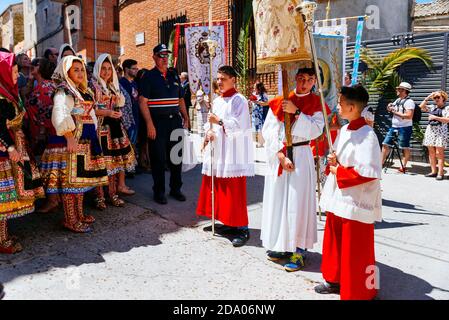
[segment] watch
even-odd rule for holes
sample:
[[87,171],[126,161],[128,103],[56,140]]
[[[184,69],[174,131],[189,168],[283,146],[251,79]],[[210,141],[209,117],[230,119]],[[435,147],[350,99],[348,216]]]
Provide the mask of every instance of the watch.
[[218,125],[223,126],[224,124],[224,123],[221,119],[218,121]]
[[294,115],[297,116],[299,116],[301,113],[302,112],[298,109],[297,109]]
[[15,146],[13,145],[9,146],[7,149],[8,153],[10,153],[16,150]]

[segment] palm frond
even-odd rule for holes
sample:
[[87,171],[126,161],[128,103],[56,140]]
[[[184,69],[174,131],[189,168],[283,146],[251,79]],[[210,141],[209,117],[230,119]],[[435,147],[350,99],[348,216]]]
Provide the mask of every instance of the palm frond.
[[369,91],[372,93],[381,94],[381,95],[393,90],[401,80],[397,72],[398,68],[403,64],[411,60],[416,59],[420,61],[429,69],[433,69],[433,64],[431,56],[425,49],[412,47],[401,48],[392,52],[382,59],[372,50],[364,48],[361,54],[361,59],[367,64],[369,69],[367,73],[367,77],[370,84]]

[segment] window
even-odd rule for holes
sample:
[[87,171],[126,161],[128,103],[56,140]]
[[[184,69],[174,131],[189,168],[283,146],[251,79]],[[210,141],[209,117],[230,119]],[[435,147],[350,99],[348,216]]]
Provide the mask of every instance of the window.
[[119,13],[119,9],[118,5],[115,5],[113,8],[113,24],[114,31],[120,31],[120,24]]
[[[158,35],[159,43],[164,43],[169,46],[170,37],[175,30],[175,23],[183,23],[187,22],[187,16],[185,12],[179,15],[168,17],[164,19],[158,21],[158,27],[159,33]],[[180,37],[179,41],[178,52],[178,61],[176,67],[179,72],[187,71],[187,55],[185,41],[184,37],[185,33],[184,31],[184,27],[181,27]]]

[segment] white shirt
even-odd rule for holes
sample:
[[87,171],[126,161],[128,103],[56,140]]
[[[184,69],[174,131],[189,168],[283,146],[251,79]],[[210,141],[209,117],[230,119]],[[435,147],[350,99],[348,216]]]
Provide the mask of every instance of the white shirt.
[[329,174],[324,187],[320,203],[322,210],[331,212],[340,217],[361,222],[370,224],[382,220],[382,216],[381,211],[382,207],[380,181],[382,168],[380,146],[376,135],[370,126],[365,125],[357,130],[348,130],[348,125],[344,125],[341,129],[334,144],[334,149],[337,155],[337,159],[342,166],[347,167],[353,167],[355,171],[364,177],[376,179],[365,183],[351,187],[340,189],[337,184],[336,175]]
[[[413,100],[407,97],[407,98],[403,99],[399,98],[393,103],[394,106],[396,111],[402,113],[406,113],[406,110],[414,110],[415,108],[415,104]],[[392,127],[397,128],[399,128],[413,126],[413,119],[404,119],[396,115],[393,115],[392,122]],[[403,107],[399,105],[402,102],[404,102]],[[407,99],[405,102],[403,101]]]
[[[218,97],[213,101],[212,112],[218,116],[223,122],[223,126],[216,124],[212,124],[212,129],[215,133],[216,137],[212,143],[214,149],[213,166],[214,170],[213,175],[220,178],[227,178],[249,176],[254,176],[255,169],[254,158],[254,146],[252,140],[252,133],[248,102],[246,98],[238,92],[231,97]],[[210,149],[211,143],[209,142],[204,150],[202,174],[211,176],[211,153]],[[206,133],[211,126],[208,121],[204,126]]]

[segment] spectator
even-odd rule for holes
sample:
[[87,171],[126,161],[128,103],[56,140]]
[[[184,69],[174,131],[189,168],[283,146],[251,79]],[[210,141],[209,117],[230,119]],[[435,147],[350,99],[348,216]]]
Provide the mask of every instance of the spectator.
[[[189,119],[191,119],[189,108],[192,106],[191,98],[191,94],[190,87],[188,79],[188,73],[186,72],[182,72],[180,76],[181,84],[182,87],[184,91],[184,99],[186,107],[187,112],[189,116]],[[191,130],[191,124],[189,120],[189,122],[188,129]]]
[[344,86],[349,87],[353,86],[352,85],[352,77],[351,73],[347,72],[345,73],[344,82]]
[[19,71],[19,77],[18,81],[19,93],[22,101],[26,103],[27,99],[33,88],[34,80],[31,75],[31,71],[32,67],[30,58],[24,53],[16,55],[16,59]]
[[52,127],[51,122],[51,111],[53,104],[52,96],[54,92],[54,86],[51,78],[56,66],[48,60],[44,58],[36,58],[30,63],[33,67],[31,74],[37,83],[30,95],[26,105],[26,108],[29,120],[30,144],[35,156],[39,156],[43,153],[46,143],[47,135],[46,128]]
[[168,57],[171,52],[165,44],[158,44],[153,50],[153,58],[156,66],[151,70],[145,73],[144,77],[140,82],[140,92],[139,105],[147,126],[147,134],[150,141],[149,145],[151,166],[152,167],[154,199],[158,204],[167,204],[167,200],[165,194],[165,170],[167,161],[169,161],[170,175],[170,195],[178,201],[186,201],[185,195],[181,192],[182,180],[181,174],[182,170],[182,163],[175,163],[173,156],[169,156],[173,147],[180,142],[181,136],[177,142],[170,138],[173,131],[183,128],[188,129],[189,119],[185,106],[183,89],[180,85],[180,80],[177,71],[172,68],[168,68]]
[[131,142],[135,148],[137,141],[137,136],[139,125],[139,100],[138,87],[135,81],[136,75],[139,70],[137,65],[137,61],[132,59],[126,59],[122,64],[123,71],[124,75],[119,81],[121,85],[126,91],[131,98],[133,119],[134,124],[127,129],[129,138]]
[[252,116],[252,120],[253,128],[256,133],[257,148],[263,147],[263,139],[261,133],[262,128],[264,124],[268,111],[268,97],[266,93],[267,92],[262,82],[257,82],[254,86],[254,91],[250,99],[253,103]]
[[48,59],[51,62],[56,66],[58,61],[58,51],[56,48],[52,47],[51,47],[47,49],[46,49],[44,53],[44,58]]
[[366,106],[362,112],[361,116],[364,117],[367,124],[373,128],[374,124],[375,115],[374,114],[374,110],[372,107],[368,106]]
[[[142,113],[139,105],[139,115],[138,119],[139,119],[137,140],[138,160],[138,165],[136,169],[136,175],[143,172],[150,173],[150,169],[151,167],[149,157],[148,139],[146,129],[146,124],[142,117]],[[140,88],[142,80],[144,76],[150,70],[143,68],[136,73],[135,82],[137,85],[137,87]],[[139,88],[139,97],[141,94],[141,92]]]
[[58,58],[57,61],[58,65],[60,61],[66,56],[73,55],[71,56],[76,56],[76,52],[75,51],[69,44],[65,43],[66,44],[61,45],[59,52]]
[[[421,103],[420,107],[422,111],[429,112],[429,122],[426,129],[423,145],[428,147],[429,155],[429,160],[431,168],[431,173],[427,174],[426,177],[436,177],[436,180],[444,180],[444,151],[447,146],[449,115],[449,106],[445,106],[449,95],[444,91],[440,90],[432,93]],[[430,99],[434,99],[434,105],[427,106],[427,104]],[[437,161],[438,163],[438,173],[437,170]]]
[[91,81],[92,77],[95,64],[95,63],[93,60],[92,62],[88,62],[86,65],[86,70],[88,82]]
[[[97,131],[100,137],[100,141],[104,156],[109,182],[108,186],[109,198],[111,204],[116,207],[121,207],[126,203],[119,197],[119,193],[125,195],[132,195],[136,192],[125,185],[125,171],[129,172],[134,171],[136,163],[135,154],[127,135],[122,121],[123,109],[126,101],[121,91],[116,71],[113,64],[110,54],[101,54],[95,63],[93,77],[90,86],[95,94],[97,102],[97,106],[95,112],[97,116],[99,124]],[[103,186],[97,188],[96,209],[103,210],[107,208],[104,195]]]
[[407,163],[410,157],[410,143],[413,127],[413,115],[415,104],[413,100],[409,97],[412,87],[408,82],[402,82],[396,89],[396,91],[398,98],[394,103],[390,103],[387,107],[387,110],[393,114],[392,122],[392,126],[389,130],[383,142],[382,155],[382,163],[384,163],[389,153],[390,149],[393,145],[395,132],[397,131],[399,148],[403,150],[403,154],[404,156],[402,161],[403,167],[399,168],[399,172],[405,173]]

